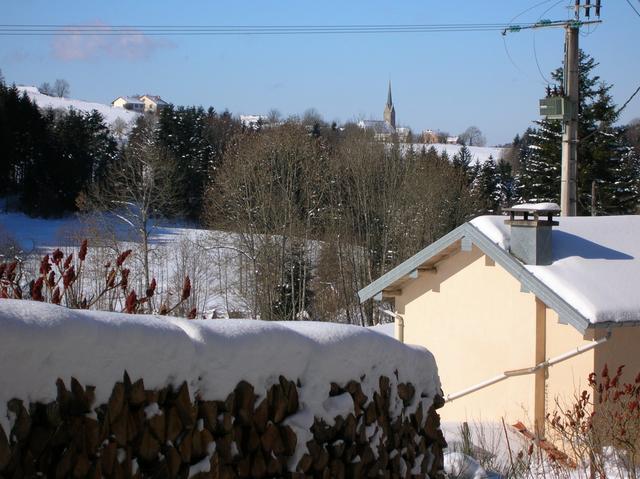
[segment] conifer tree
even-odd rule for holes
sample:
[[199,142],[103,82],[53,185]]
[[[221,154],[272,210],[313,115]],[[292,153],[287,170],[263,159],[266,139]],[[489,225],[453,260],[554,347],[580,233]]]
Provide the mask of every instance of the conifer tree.
[[[580,51],[580,92],[577,190],[578,214],[609,214],[622,213],[633,210],[638,201],[637,189],[633,190],[634,161],[626,146],[623,131],[614,126],[618,114],[609,92],[611,88],[595,74],[596,60]],[[561,122],[557,120],[541,120],[535,122],[537,127],[528,129],[523,136],[521,142],[519,185],[519,201],[548,201],[559,202],[561,167]],[[560,67],[552,75],[555,81],[562,82],[563,72]],[[592,198],[592,186],[596,189],[596,197]]]
[[478,174],[480,167],[478,163],[473,163],[473,157],[467,146],[462,145],[457,153],[454,154],[452,160],[452,165],[457,169],[464,173],[468,179],[467,184],[471,186]]

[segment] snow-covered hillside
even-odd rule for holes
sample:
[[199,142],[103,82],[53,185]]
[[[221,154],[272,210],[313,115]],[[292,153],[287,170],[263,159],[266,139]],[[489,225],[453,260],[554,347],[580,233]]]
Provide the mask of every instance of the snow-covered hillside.
[[18,90],[22,93],[26,93],[32,101],[34,101],[40,108],[67,109],[71,108],[85,112],[89,112],[96,110],[103,116],[106,124],[110,125],[118,118],[129,124],[135,121],[139,114],[122,108],[118,108],[99,103],[73,99],[56,97],[43,94],[35,86],[17,86]]
[[[497,162],[502,158],[506,151],[506,148],[492,147],[476,147],[472,146],[468,148],[473,158],[473,163],[478,162],[482,164],[491,157]],[[461,145],[453,144],[432,144],[415,143],[411,144],[403,144],[402,147],[405,151],[412,147],[415,152],[419,152],[423,149],[428,150],[432,147],[440,154],[445,151],[450,158],[451,158],[460,151]]]

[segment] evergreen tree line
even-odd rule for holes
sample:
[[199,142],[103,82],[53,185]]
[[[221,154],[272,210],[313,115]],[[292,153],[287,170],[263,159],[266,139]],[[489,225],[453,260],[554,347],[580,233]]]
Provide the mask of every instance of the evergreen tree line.
[[117,145],[98,112],[86,113],[71,110],[62,114],[53,110],[40,111],[36,105],[14,87],[8,87],[0,82],[0,173],[0,195],[5,197],[8,205],[32,215],[51,216],[74,210],[76,197],[85,186],[99,178],[104,168],[117,156]]
[[104,181],[110,166],[118,164],[126,155],[127,149],[138,143],[136,139],[141,136],[166,149],[171,160],[178,163],[171,180],[178,193],[178,202],[159,214],[184,216],[196,220],[200,219],[204,189],[209,180],[214,177],[226,145],[240,128],[240,124],[227,112],[218,115],[212,108],[205,110],[201,107],[170,107],[162,111],[158,118],[152,118],[154,123],[152,139],[147,134],[149,118],[141,117],[131,128],[128,139],[122,136],[122,125],[107,126],[101,114],[96,111],[88,113],[72,109],[66,110],[41,109],[14,86],[7,86],[0,79],[0,178],[0,195],[6,199],[6,207],[24,212],[32,216],[53,217],[78,211],[77,199]]

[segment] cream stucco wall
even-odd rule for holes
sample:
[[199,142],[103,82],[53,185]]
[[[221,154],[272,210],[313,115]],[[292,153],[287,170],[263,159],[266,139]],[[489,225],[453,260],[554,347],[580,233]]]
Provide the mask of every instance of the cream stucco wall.
[[[532,366],[535,362],[535,296],[530,293],[521,293],[519,282],[499,266],[494,264],[474,246],[471,252],[460,251],[437,264],[437,272],[424,272],[419,278],[404,285],[401,296],[396,297],[396,309],[405,316],[404,342],[426,346],[436,357],[444,395],[457,392],[508,370]],[[512,378],[446,404],[440,412],[444,421],[457,421],[498,420],[503,416],[509,421],[521,420],[527,422],[534,417],[534,376]]]
[[120,97],[113,101],[112,104],[115,107],[125,108],[124,107],[127,103],[128,102],[124,99]]
[[[552,412],[572,403],[577,395],[587,387],[588,375],[593,371],[595,350],[590,350],[548,369],[546,384],[546,412]],[[592,330],[585,336],[570,325],[559,323],[558,316],[554,311],[547,309],[546,326],[547,330],[546,353],[547,358],[553,358],[583,345],[590,344],[593,338]]]
[[[622,382],[633,382],[635,378],[640,372],[640,327],[622,326],[624,327],[612,327],[610,339],[595,350],[595,365],[594,372],[600,375],[606,363],[612,376],[620,365],[624,365],[622,377]],[[606,332],[599,329],[598,334],[602,336]]]
[[[518,281],[474,246],[470,252],[459,251],[439,262],[435,272],[426,272],[403,285],[401,294],[395,298],[397,312],[404,314],[404,342],[425,346],[435,355],[445,395],[455,393],[509,370],[531,367],[536,364],[536,338],[543,343],[538,343],[538,360],[552,358],[589,343],[605,334],[589,330],[585,336],[570,325],[560,324],[556,313],[543,305],[538,310],[538,329],[536,333],[536,299],[534,294],[522,292]],[[538,408],[538,415],[550,412],[586,388],[588,374],[596,368],[599,372],[606,361],[611,365],[628,364],[634,375],[640,370],[640,328],[617,328],[609,342],[548,369],[544,383],[544,394],[538,393],[539,403],[544,400],[544,409]],[[520,420],[532,427],[535,417],[535,375],[511,378],[446,404],[440,412],[444,421],[498,421],[504,417],[508,422]]]

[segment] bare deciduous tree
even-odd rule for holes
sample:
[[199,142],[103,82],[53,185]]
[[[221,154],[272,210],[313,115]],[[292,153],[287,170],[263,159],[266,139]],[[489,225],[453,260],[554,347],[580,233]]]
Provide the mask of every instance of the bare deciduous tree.
[[53,96],[53,87],[47,82],[43,82],[38,88],[39,92],[44,94],[47,95]]
[[[306,295],[308,290],[309,262],[303,259],[296,262],[294,256],[308,257],[311,253],[309,248],[320,219],[319,211],[325,195],[326,182],[321,180],[322,164],[322,142],[310,136],[305,127],[290,122],[282,126],[261,132],[244,135],[226,154],[224,163],[218,172],[216,185],[208,194],[208,216],[211,224],[234,231],[236,240],[230,245],[217,245],[221,248],[234,248],[248,264],[247,270],[251,278],[251,310],[265,319],[295,319],[305,314],[309,299]],[[288,305],[280,309],[283,301]]]
[[[352,126],[338,133],[334,131],[311,131],[302,125],[290,122],[280,127],[245,134],[234,141],[217,173],[215,186],[209,189],[207,211],[210,226],[232,230],[225,243],[217,236],[210,246],[237,254],[238,276],[253,313],[265,319],[298,319],[307,312],[313,319],[328,319],[363,325],[371,324],[374,313],[373,305],[359,305],[356,292],[374,279],[469,218],[478,207],[464,175],[433,150],[416,153],[374,141],[372,134]],[[309,302],[308,294],[313,294],[314,302]]]
[[62,79],[56,79],[53,86],[53,95],[60,97],[65,97],[69,96],[70,92],[70,85],[66,80]]
[[478,127],[474,126],[469,126],[464,132],[459,135],[459,142],[464,145],[469,146],[486,146],[486,140],[484,136]]
[[140,120],[134,133],[121,158],[109,165],[103,181],[95,185],[88,193],[80,206],[89,209],[111,213],[127,225],[141,244],[143,268],[146,288],[150,285],[149,262],[150,249],[149,238],[156,220],[169,214],[177,213],[174,206],[179,204],[178,169],[175,160],[166,148],[158,144],[155,138],[155,118],[145,117]]

